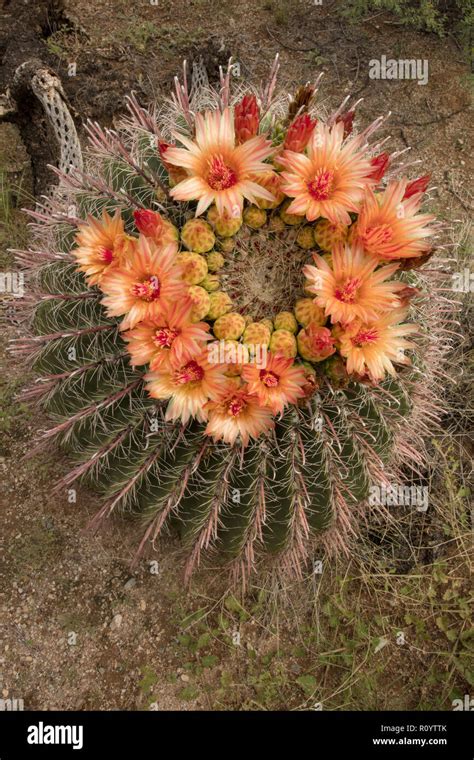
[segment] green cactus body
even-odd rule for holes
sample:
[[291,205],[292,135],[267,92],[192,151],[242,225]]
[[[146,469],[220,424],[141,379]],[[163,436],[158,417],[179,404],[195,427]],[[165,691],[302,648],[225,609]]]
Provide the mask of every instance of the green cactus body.
[[256,443],[248,447],[235,463],[230,476],[227,502],[221,516],[222,527],[219,533],[219,547],[225,556],[237,556],[251,533],[254,522],[255,513],[258,508],[260,495],[259,490],[263,476],[261,471],[265,464],[260,445]]
[[[353,386],[337,393],[338,401],[313,402],[299,408],[290,408],[277,423],[273,434],[262,441],[252,443],[243,450],[212,443],[203,433],[203,425],[196,422],[186,427],[164,420],[161,406],[143,393],[142,371],[130,367],[116,323],[105,317],[97,298],[79,298],[78,275],[65,280],[63,298],[40,301],[33,325],[42,336],[61,335],[45,341],[33,364],[37,373],[58,378],[43,402],[52,418],[65,425],[58,436],[62,446],[71,454],[76,468],[96,460],[96,465],[85,468],[81,479],[97,488],[113,509],[138,513],[145,525],[176,526],[185,545],[193,549],[215,545],[224,558],[240,557],[246,546],[256,545],[275,555],[291,545],[294,522],[300,509],[311,535],[316,536],[331,525],[335,508],[335,482],[331,473],[336,469],[344,496],[350,504],[366,499],[370,480],[362,440],[384,459],[391,441],[386,416],[395,419],[409,410],[406,394],[395,380],[385,384],[387,402],[381,413],[365,388]],[[68,270],[61,262],[43,273],[43,282],[57,282]],[[150,424],[157,419],[157,430]]]
[[281,551],[288,543],[294,517],[297,507],[303,511],[311,531],[316,532],[328,527],[331,520],[332,506],[331,491],[323,441],[315,428],[313,411],[306,410],[298,414],[288,413],[277,427],[276,436],[279,455],[273,469],[271,480],[271,489],[270,519],[264,531],[264,537],[273,552]]

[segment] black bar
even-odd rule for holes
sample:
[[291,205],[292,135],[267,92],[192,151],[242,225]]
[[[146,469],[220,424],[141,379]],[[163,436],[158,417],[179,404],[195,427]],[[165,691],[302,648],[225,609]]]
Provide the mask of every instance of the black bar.
[[[147,755],[154,757],[169,755],[174,749],[181,757],[185,751],[224,755],[229,749],[242,755],[254,755],[261,749],[266,758],[271,750],[281,751],[288,747],[292,755],[304,750],[310,757],[321,758],[333,752],[338,757],[343,753],[357,753],[364,757],[452,758],[456,760],[473,760],[472,736],[473,723],[470,709],[457,711],[421,713],[417,712],[207,712],[203,711],[185,712],[72,712],[57,711],[45,712],[9,711],[0,713],[0,760],[18,760],[23,757],[84,758],[138,757]],[[49,743],[50,738],[58,743]]]

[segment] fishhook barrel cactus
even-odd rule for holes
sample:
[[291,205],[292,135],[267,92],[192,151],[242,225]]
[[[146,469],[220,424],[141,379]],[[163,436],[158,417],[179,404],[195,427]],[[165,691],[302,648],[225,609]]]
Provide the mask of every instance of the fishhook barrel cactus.
[[430,256],[434,216],[418,213],[430,177],[394,179],[399,154],[384,153],[371,139],[385,119],[381,118],[357,135],[353,129],[354,110],[346,102],[324,122],[317,113],[316,85],[301,86],[290,100],[275,94],[277,62],[264,89],[231,93],[230,70],[221,73],[220,89],[188,93],[186,70],[171,100],[150,112],[129,97],[129,114],[116,132],[88,123],[90,145],[83,168],[61,173],[57,194],[47,207],[33,212],[37,246],[18,257],[29,270],[34,295],[33,336],[17,347],[30,355],[39,380],[30,395],[40,394],[44,409],[57,423],[39,441],[56,438],[75,464],[57,488],[69,488],[77,479],[94,485],[104,500],[92,526],[118,511],[139,514],[145,531],[136,556],[166,528],[177,529],[187,553],[186,574],[188,578],[205,550],[214,550],[244,577],[264,553],[276,556],[281,565],[300,575],[318,540],[331,549],[343,549],[363,515],[371,480],[386,481],[389,469],[422,462],[416,438],[425,428],[406,433],[410,418],[423,426],[420,402],[430,403],[420,376],[430,374],[426,359],[433,350],[433,294],[421,266]]

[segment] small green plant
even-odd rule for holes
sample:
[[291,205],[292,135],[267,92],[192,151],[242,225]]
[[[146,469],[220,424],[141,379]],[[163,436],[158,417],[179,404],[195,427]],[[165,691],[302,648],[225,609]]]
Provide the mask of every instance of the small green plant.
[[46,41],[46,46],[49,53],[56,56],[62,60],[67,62],[69,55],[69,50],[65,36],[63,31],[58,31],[52,34]]
[[126,34],[127,41],[141,53],[145,53],[149,45],[157,36],[159,32],[158,28],[151,22],[146,21],[139,24],[133,23],[129,25]]
[[267,4],[271,7],[269,8],[273,13],[274,19],[277,25],[282,26],[287,25],[290,17],[291,7],[291,3],[287,0],[272,0],[274,1]]
[[443,37],[452,31],[466,47],[468,45],[470,31],[474,22],[474,7],[471,0],[349,0],[339,11],[346,18],[357,21],[377,11],[387,11],[393,13],[401,24],[409,26],[422,31],[434,33]]
[[80,53],[82,45],[85,41],[85,34],[77,28],[67,24],[62,24],[56,29],[46,38],[45,43],[47,49],[50,54],[60,59],[64,64],[72,61],[76,61]]
[[[179,25],[171,24],[165,24],[158,26],[149,21],[145,21],[139,24],[130,23],[122,34],[123,41],[141,54],[147,53],[152,44],[159,46],[160,55],[168,56],[176,53],[176,50],[191,46],[195,44],[199,44],[205,34],[204,30],[200,27],[195,28],[191,32],[183,30]],[[116,37],[110,39],[111,43],[115,42]]]
[[[31,412],[30,408],[27,404],[18,401],[16,397],[21,387],[21,381],[4,381],[0,386],[0,433],[4,434],[12,431],[18,423],[19,419],[28,417]],[[3,443],[0,447],[0,453],[3,449]]]
[[0,269],[12,268],[13,257],[9,249],[24,246],[27,241],[27,233],[24,214],[20,210],[20,206],[28,202],[28,195],[22,185],[22,178],[20,177],[18,183],[13,182],[8,173],[0,170]]
[[141,691],[144,695],[148,697],[151,693],[158,680],[158,678],[154,669],[147,665],[146,665],[141,668],[141,672],[142,678],[139,683],[139,687]]

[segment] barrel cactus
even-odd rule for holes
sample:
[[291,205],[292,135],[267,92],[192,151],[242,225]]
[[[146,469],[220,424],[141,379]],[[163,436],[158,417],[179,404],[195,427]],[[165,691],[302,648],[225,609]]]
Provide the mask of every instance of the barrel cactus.
[[116,132],[88,124],[90,143],[83,170],[61,173],[59,188],[47,207],[33,212],[36,245],[19,255],[34,293],[31,338],[20,343],[39,378],[32,389],[55,424],[41,435],[39,447],[55,438],[74,466],[56,487],[68,490],[77,480],[92,485],[101,495],[101,508],[91,523],[95,528],[115,512],[131,513],[143,521],[143,536],[136,557],[168,528],[180,533],[187,578],[210,551],[244,578],[264,557],[273,556],[279,566],[299,575],[318,547],[343,551],[366,513],[369,487],[423,457],[409,419],[421,420],[437,383],[426,384],[435,322],[428,278],[419,268],[430,256],[434,217],[418,213],[429,178],[394,179],[398,155],[380,152],[371,137],[384,120],[380,118],[358,135],[353,130],[353,110],[344,105],[324,121],[318,116],[315,85],[301,86],[290,100],[275,93],[276,64],[264,89],[231,93],[230,70],[221,74],[220,89],[189,93],[185,74],[171,100],[149,111],[130,98],[128,115]]

